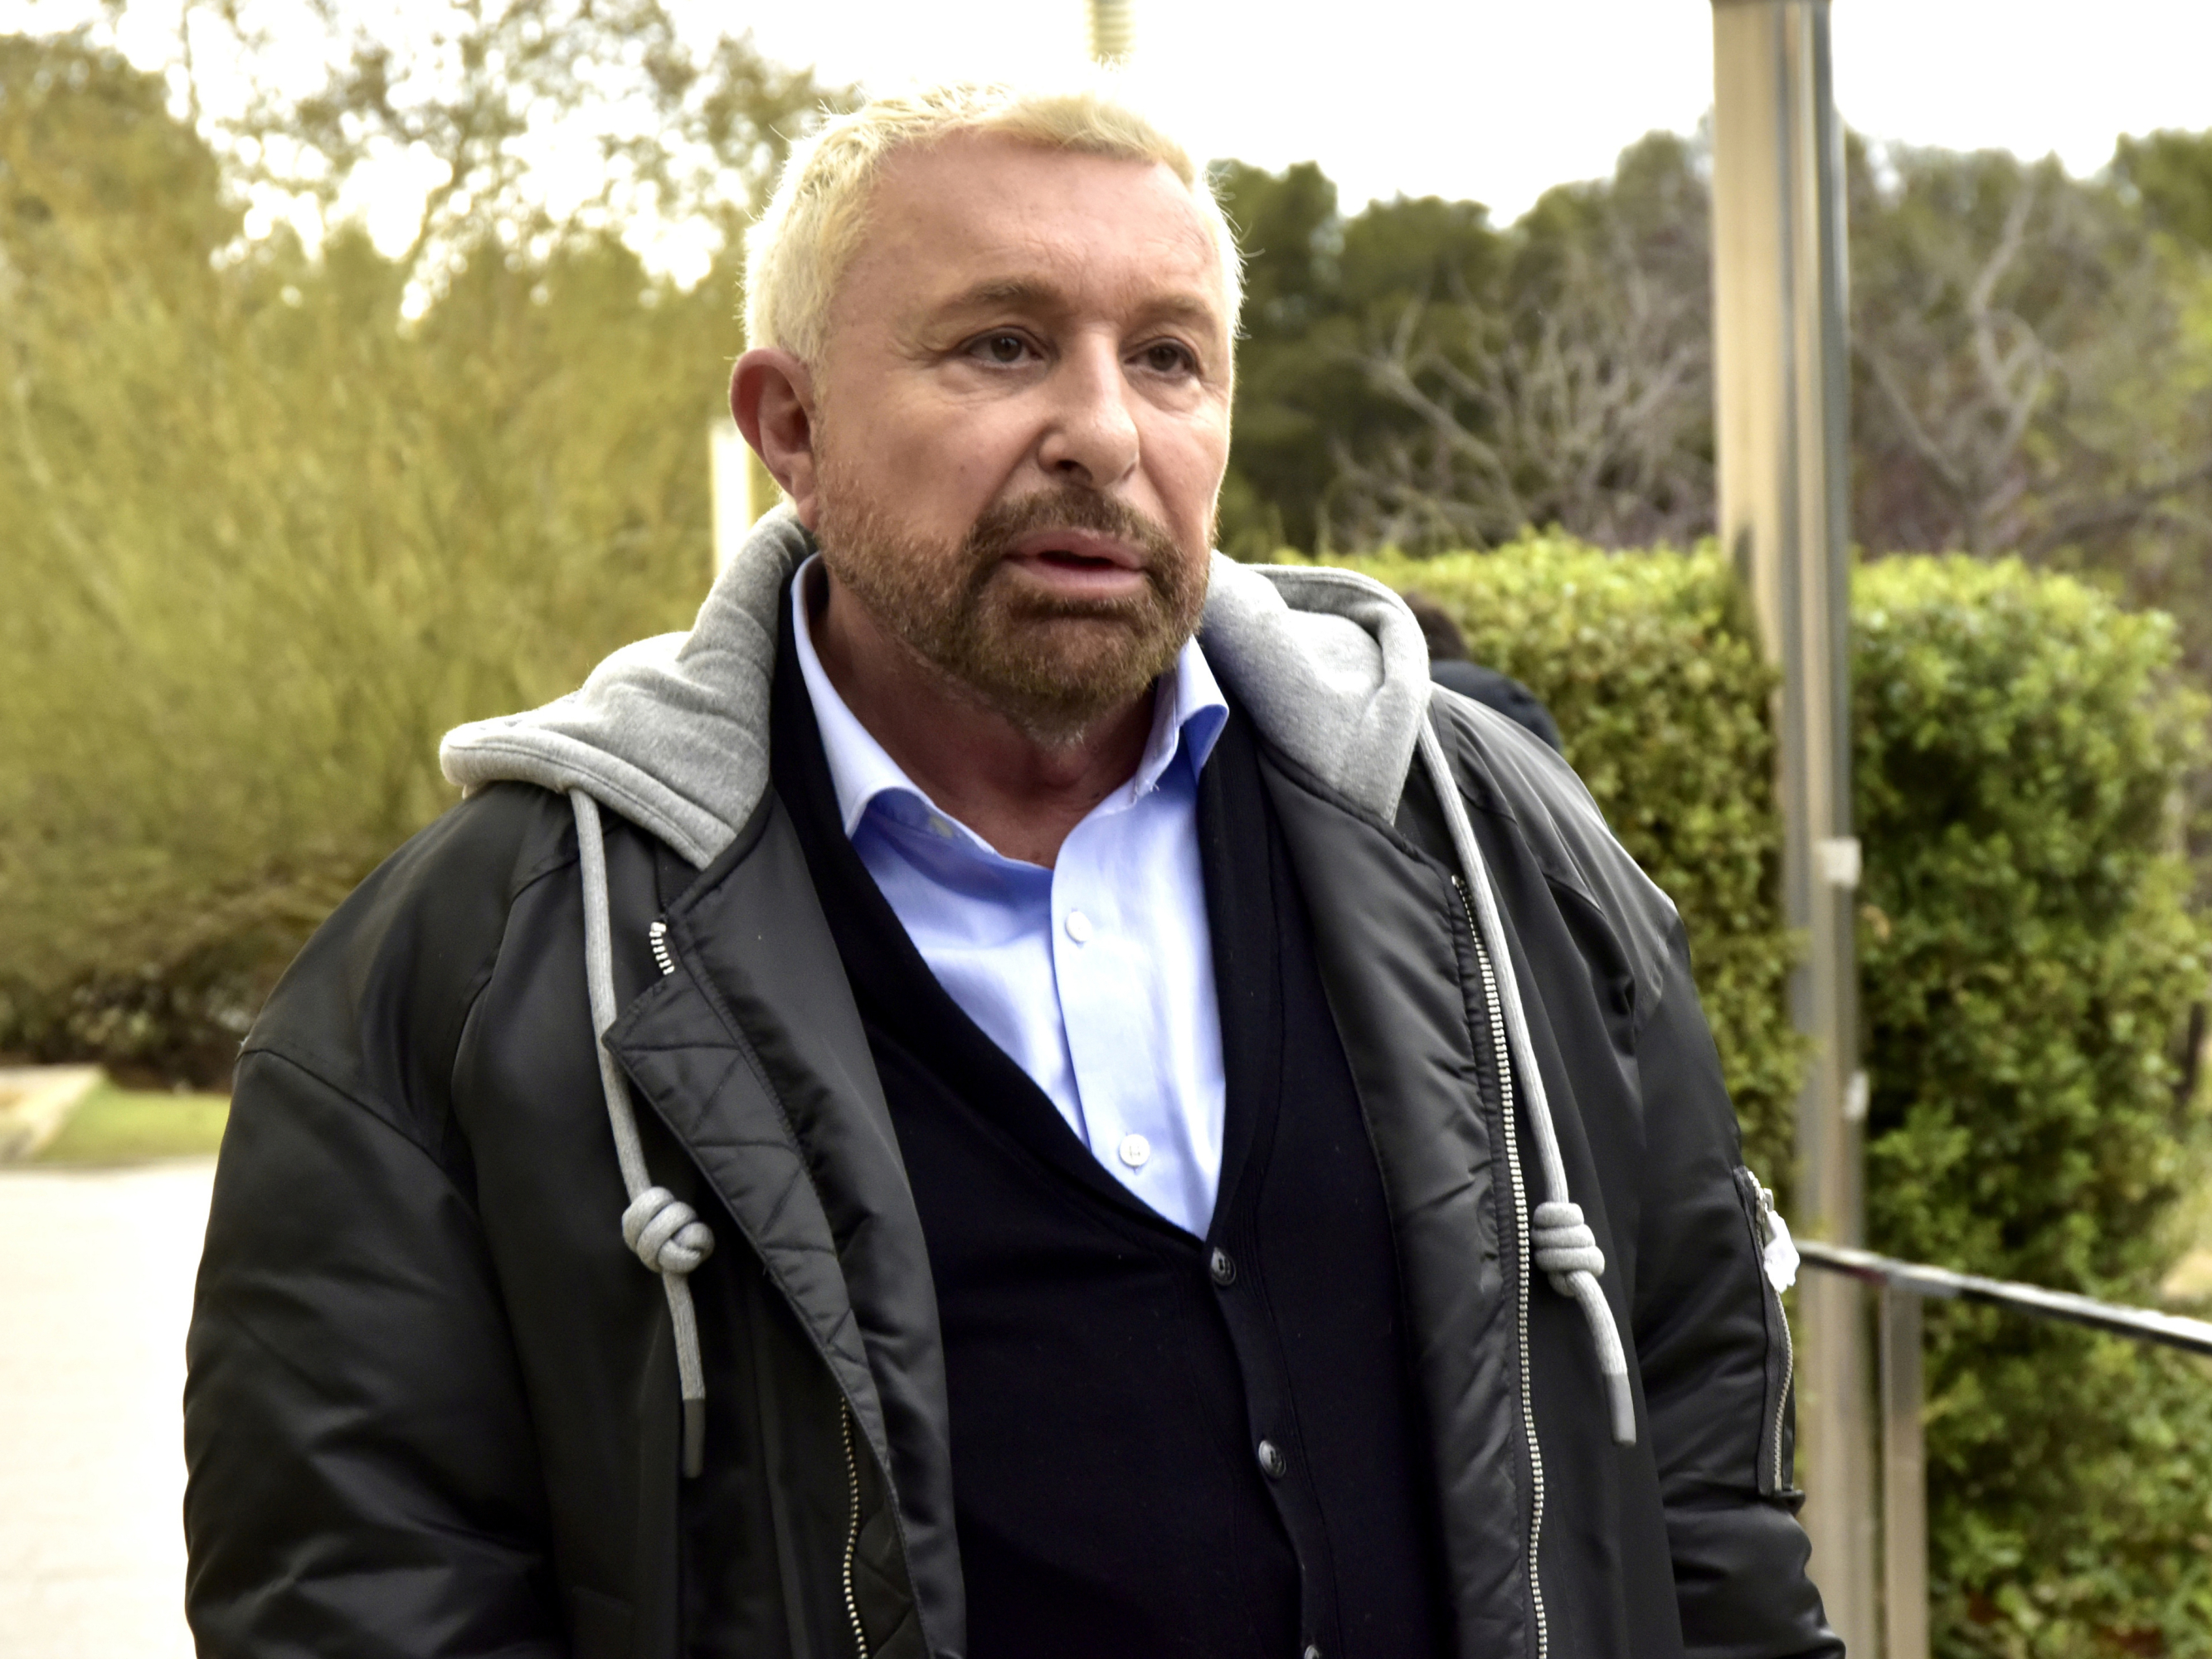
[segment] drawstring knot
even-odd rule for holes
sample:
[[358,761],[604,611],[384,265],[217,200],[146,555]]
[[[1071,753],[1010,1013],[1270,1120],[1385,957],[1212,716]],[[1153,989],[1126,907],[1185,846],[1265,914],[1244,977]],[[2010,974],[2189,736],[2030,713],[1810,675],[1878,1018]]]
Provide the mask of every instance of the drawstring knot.
[[576,823],[584,899],[586,985],[603,1090],[622,1180],[629,1200],[620,1220],[623,1240],[648,1269],[659,1274],[671,1315],[682,1412],[681,1466],[685,1477],[696,1477],[703,1468],[705,1382],[700,1335],[687,1275],[711,1255],[714,1235],[690,1206],[651,1181],[626,1081],[605,1040],[618,1013],[613,981],[611,904],[604,843],[597,804],[588,793],[577,788],[569,792]]
[[1532,1243],[1535,1266],[1547,1274],[1555,1291],[1571,1295],[1568,1279],[1577,1272],[1601,1276],[1606,1263],[1579,1206],[1571,1201],[1551,1200],[1538,1204],[1533,1214]]
[[624,1210],[620,1225],[624,1241],[648,1269],[665,1273],[689,1273],[711,1255],[714,1243],[712,1232],[691,1208],[663,1187],[653,1186],[637,1195]]
[[1619,1328],[1598,1279],[1605,1261],[1579,1206],[1570,1200],[1565,1163],[1526,1020],[1503,921],[1483,857],[1431,715],[1421,727],[1416,742],[1441,802],[1480,942],[1495,975],[1512,1072],[1522,1084],[1521,1103],[1534,1138],[1544,1187],[1551,1197],[1537,1205],[1531,1218],[1530,1255],[1556,1291],[1576,1301],[1583,1314],[1605,1387],[1613,1438],[1620,1445],[1634,1444],[1637,1437],[1633,1392]]

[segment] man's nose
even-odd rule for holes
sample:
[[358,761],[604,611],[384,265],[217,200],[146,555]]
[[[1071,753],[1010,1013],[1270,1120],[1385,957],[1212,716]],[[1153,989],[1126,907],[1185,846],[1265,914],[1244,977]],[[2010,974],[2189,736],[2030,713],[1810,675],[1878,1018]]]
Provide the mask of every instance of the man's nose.
[[1129,401],[1133,395],[1121,362],[1117,342],[1086,341],[1064,356],[1049,381],[1052,408],[1037,459],[1051,477],[1103,490],[1127,477],[1137,466],[1140,447],[1139,428]]

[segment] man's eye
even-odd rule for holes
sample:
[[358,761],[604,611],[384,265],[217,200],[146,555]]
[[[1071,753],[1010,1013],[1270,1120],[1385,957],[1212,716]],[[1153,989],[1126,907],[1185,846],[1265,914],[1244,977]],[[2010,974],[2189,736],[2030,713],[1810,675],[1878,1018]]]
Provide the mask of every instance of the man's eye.
[[975,343],[972,350],[986,361],[1000,365],[1014,365],[1024,360],[1030,349],[1027,341],[1021,336],[1011,333],[998,333],[984,337]]
[[1186,347],[1172,342],[1163,341],[1146,346],[1140,353],[1140,359],[1147,369],[1161,374],[1177,374],[1196,372],[1195,356]]

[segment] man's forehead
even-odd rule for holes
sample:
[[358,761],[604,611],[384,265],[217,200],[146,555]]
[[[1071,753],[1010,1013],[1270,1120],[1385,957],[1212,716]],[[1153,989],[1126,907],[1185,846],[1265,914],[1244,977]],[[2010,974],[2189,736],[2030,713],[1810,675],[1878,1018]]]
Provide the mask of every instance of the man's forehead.
[[1151,303],[1200,303],[1221,321],[1226,298],[1218,250],[1188,188],[1164,164],[1050,149],[990,135],[962,135],[890,157],[879,174],[852,275],[892,278],[909,304],[932,309],[994,303],[1042,305],[1085,295]]

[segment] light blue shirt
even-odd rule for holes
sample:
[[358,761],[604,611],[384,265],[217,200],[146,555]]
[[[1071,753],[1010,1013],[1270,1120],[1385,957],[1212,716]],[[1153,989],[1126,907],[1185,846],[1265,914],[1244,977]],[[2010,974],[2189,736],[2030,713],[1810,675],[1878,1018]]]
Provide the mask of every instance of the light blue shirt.
[[810,559],[792,585],[796,649],[820,732],[845,832],[929,967],[963,1012],[1038,1085],[1102,1165],[1152,1209],[1197,1237],[1206,1235],[1218,1189],[1225,1090],[1219,1020],[1198,838],[1198,776],[1228,717],[1228,706],[1194,639],[1155,690],[1153,724],[1136,772],[1072,830],[1051,869],[1002,856],[971,830],[936,808],[852,714],[823,669],[811,641],[805,594],[816,562]]

